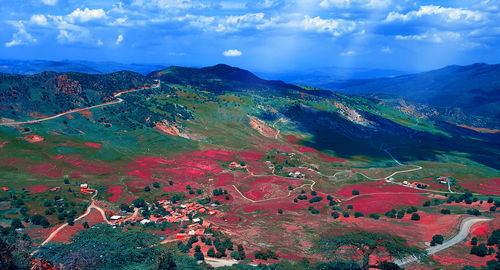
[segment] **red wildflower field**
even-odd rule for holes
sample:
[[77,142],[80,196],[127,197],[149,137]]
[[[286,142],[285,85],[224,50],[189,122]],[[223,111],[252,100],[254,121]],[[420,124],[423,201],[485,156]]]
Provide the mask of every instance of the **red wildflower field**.
[[48,163],[43,163],[41,164],[29,167],[29,172],[38,174],[39,175],[49,177],[62,177],[62,173],[63,171],[62,169],[58,169],[55,165]]
[[111,202],[117,202],[118,199],[123,190],[123,186],[120,186],[116,185],[114,186],[110,186],[108,190],[108,192],[113,194],[112,196],[107,199]]
[[389,193],[422,193],[423,191],[401,186],[388,183],[374,182],[366,182],[366,183],[354,185],[345,186],[345,187],[338,191],[338,194],[344,197],[352,197],[352,190],[357,189],[360,193],[360,195],[366,194]]
[[41,193],[46,191],[51,187],[49,186],[35,186],[31,187],[25,188],[30,191],[30,193],[34,194],[37,193]]
[[318,157],[319,157],[324,160],[330,162],[343,162],[346,160],[339,158],[330,156],[320,152],[318,152]]
[[426,196],[415,194],[375,194],[373,195],[361,195],[345,203],[353,205],[355,211],[359,211],[366,214],[375,213],[383,213],[400,206],[406,206],[421,205],[424,201],[428,199]]
[[98,143],[87,142],[83,144],[85,145],[92,148],[101,148],[102,146],[102,144]]

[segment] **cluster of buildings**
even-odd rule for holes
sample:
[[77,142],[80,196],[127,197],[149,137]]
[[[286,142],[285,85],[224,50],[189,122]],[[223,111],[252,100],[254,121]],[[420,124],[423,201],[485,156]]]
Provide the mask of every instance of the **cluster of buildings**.
[[447,177],[441,177],[443,176],[436,178],[437,181],[442,184],[448,184],[450,183],[451,185],[451,179]]
[[320,174],[320,172],[312,168],[311,168],[304,166],[300,166],[297,168],[301,169],[305,169],[310,172],[314,172],[315,173]]
[[196,219],[192,219],[193,223],[187,226],[188,232],[186,233],[177,233],[175,237],[177,239],[182,239],[193,236],[211,236],[211,234],[206,232],[206,228],[210,228],[213,230],[219,230],[221,229],[217,226],[213,226],[210,222],[206,221],[203,221],[200,225],[200,219],[198,218],[194,218]]
[[305,178],[305,174],[298,171],[294,172],[289,172],[288,176],[294,178],[301,179]]
[[152,222],[167,222],[171,223],[184,222],[190,221],[190,217],[193,217],[198,214],[206,213],[209,215],[214,215],[218,213],[216,210],[211,210],[207,209],[202,205],[195,202],[189,203],[181,204],[175,207],[171,201],[165,200],[158,201],[158,202],[170,215],[163,216],[159,214],[153,215],[140,221],[141,224],[144,224]]
[[410,183],[406,181],[403,181],[403,185],[414,188],[423,189],[425,189],[429,187],[429,185],[424,183],[416,182]]
[[94,189],[92,189],[88,188],[88,184],[85,183],[80,185],[80,189],[81,193],[88,194],[92,194],[97,191]]

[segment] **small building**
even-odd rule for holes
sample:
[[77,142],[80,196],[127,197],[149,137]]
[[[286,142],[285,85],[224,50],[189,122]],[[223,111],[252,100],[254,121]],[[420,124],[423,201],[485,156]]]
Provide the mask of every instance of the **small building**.
[[25,140],[31,143],[40,142],[44,140],[44,138],[38,135],[27,135],[26,137],[25,135]]
[[114,215],[110,217],[110,220],[119,220],[123,218],[123,216],[115,215]]
[[53,188],[52,188],[49,190],[54,192],[57,191],[61,189],[61,187],[55,187]]

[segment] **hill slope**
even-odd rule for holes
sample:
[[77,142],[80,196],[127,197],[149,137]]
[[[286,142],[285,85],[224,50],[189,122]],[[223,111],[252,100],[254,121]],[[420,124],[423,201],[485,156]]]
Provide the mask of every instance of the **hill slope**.
[[399,76],[395,77],[363,80],[353,80],[326,84],[327,88],[351,94],[376,96],[381,97],[401,97],[408,101],[427,105],[441,109],[442,114],[452,114],[465,116],[469,114],[490,118],[484,124],[489,125],[494,124],[500,116],[500,64],[490,65],[481,63],[467,66],[450,66],[437,70],[415,74]]

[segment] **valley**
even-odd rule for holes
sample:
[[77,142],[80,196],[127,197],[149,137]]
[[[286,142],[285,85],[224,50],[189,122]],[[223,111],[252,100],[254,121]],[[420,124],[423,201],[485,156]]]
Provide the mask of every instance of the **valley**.
[[[206,268],[205,262],[214,266],[229,266],[237,261],[241,268],[262,265],[301,269],[320,266],[333,258],[352,261],[362,269],[378,267],[384,262],[399,262],[415,255],[422,259],[405,264],[406,269],[462,269],[470,260],[481,266],[494,259],[499,247],[489,244],[490,254],[480,257],[469,253],[472,237],[484,244],[499,230],[500,222],[496,208],[500,206],[499,134],[476,131],[403,110],[384,99],[317,89],[306,89],[279,81],[266,81],[245,70],[224,65],[197,69],[174,66],[144,75],[123,72],[100,75],[43,73],[35,75],[2,75],[0,83],[1,104],[0,143],[0,186],[5,188],[1,191],[0,224],[5,228],[14,226],[19,233],[26,233],[32,241],[30,252],[34,257],[61,264],[79,256],[90,259],[95,255],[87,250],[89,241],[109,242],[134,239],[131,243],[151,250],[136,256],[142,258],[161,258],[155,254],[166,249],[178,265]],[[460,254],[465,260],[451,267],[441,253]],[[434,240],[435,234],[444,237],[441,250]],[[104,265],[112,265],[111,251],[105,254]],[[46,100],[57,100],[65,105],[47,105]],[[37,89],[43,89],[46,97],[42,99]],[[61,93],[61,80],[67,88]]]

